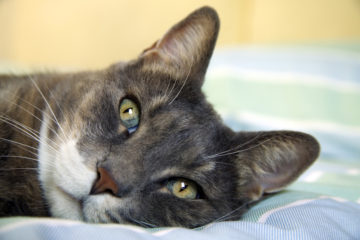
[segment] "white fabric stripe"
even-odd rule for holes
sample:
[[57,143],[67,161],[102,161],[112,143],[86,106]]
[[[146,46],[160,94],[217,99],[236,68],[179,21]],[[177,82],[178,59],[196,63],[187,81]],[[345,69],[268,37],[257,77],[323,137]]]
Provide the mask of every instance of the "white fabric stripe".
[[305,84],[309,86],[315,86],[333,90],[337,91],[350,92],[360,92],[360,84],[355,82],[344,79],[332,79],[328,77],[317,75],[308,74],[295,72],[287,72],[283,71],[279,72],[271,71],[266,71],[259,69],[238,69],[233,67],[229,67],[225,65],[220,65],[222,66],[217,66],[210,69],[207,76],[210,77],[217,77],[215,78],[232,77],[241,78],[242,81],[261,82],[266,82],[280,84],[290,84],[294,85]]
[[352,168],[353,169],[349,169],[345,172],[349,175],[354,176],[360,175],[360,169]]
[[339,197],[323,196],[319,196],[318,198],[306,199],[302,199],[291,203],[287,205],[282,206],[277,208],[275,208],[266,212],[262,215],[260,217],[257,222],[260,223],[265,223],[267,219],[271,216],[271,214],[275,213],[275,212],[290,208],[306,204],[310,202],[315,201],[321,199],[331,199],[338,202],[347,202],[347,200]]
[[[338,62],[345,64],[349,62],[360,64],[360,52],[353,49],[346,48],[347,45],[352,43],[348,43],[345,45],[336,47],[338,46],[301,45],[280,46],[270,45],[255,45],[233,46],[229,46],[220,48],[215,50],[214,57],[225,55],[226,56],[230,53],[231,56],[239,56],[239,58],[245,58],[245,59],[249,56],[273,56],[277,57],[282,56],[302,56],[302,58],[319,60],[317,59],[334,59]],[[358,41],[353,43],[357,46],[359,45]]]
[[306,182],[314,182],[318,180],[324,173],[325,172],[319,171],[315,171],[310,173],[309,174],[309,175],[304,178],[303,181]]
[[317,132],[323,132],[336,134],[344,136],[345,135],[353,137],[360,137],[360,127],[356,127],[348,126],[332,122],[320,121],[299,120],[295,120],[275,117],[260,114],[256,113],[243,111],[244,112],[231,112],[220,110],[220,114],[225,117],[233,116],[235,115],[236,119],[240,122],[248,122],[254,125],[260,125],[266,127],[270,129],[282,129],[305,130],[313,130]]
[[[41,219],[37,219],[33,218],[28,220],[17,221],[13,223],[6,224],[5,226],[1,226],[0,231],[0,233],[9,231],[26,226],[34,225],[39,224],[43,224],[45,220]],[[78,222],[70,220],[60,219],[49,219],[46,223],[47,225],[52,226],[74,226],[79,225],[79,226],[83,224],[82,222]]]
[[311,202],[318,199],[319,198],[314,198],[316,199],[307,199],[299,200],[284,206],[282,206],[278,208],[273,209],[265,213],[259,218],[257,222],[261,223],[265,223],[268,218],[275,212],[289,208],[306,204],[307,203]]

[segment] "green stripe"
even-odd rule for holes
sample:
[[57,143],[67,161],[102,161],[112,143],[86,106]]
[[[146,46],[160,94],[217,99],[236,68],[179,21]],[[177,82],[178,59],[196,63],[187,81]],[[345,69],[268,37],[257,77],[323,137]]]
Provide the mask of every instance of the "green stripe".
[[360,198],[360,194],[358,193],[356,189],[360,189],[358,185],[355,189],[354,187],[349,187],[341,186],[341,184],[336,185],[332,185],[324,183],[317,182],[313,183],[295,182],[295,183],[288,187],[288,189],[296,191],[305,191],[317,193],[326,195],[330,196],[334,196],[346,199],[352,201],[356,201]]
[[293,83],[289,84],[270,82],[249,81],[239,77],[221,77],[223,78],[209,76],[204,86],[204,90],[207,95],[210,102],[214,104],[216,110],[233,112],[238,111],[246,111],[266,115],[285,118],[290,118],[294,120],[320,120],[329,121],[352,126],[358,126],[360,122],[360,92],[355,90],[353,91],[337,91],[336,89],[319,86]]

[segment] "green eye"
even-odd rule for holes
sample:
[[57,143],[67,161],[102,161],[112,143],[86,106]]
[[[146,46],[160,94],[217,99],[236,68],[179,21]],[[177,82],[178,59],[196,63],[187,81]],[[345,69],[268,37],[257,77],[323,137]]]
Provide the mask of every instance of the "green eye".
[[182,198],[191,199],[195,199],[199,198],[199,189],[197,185],[197,184],[192,181],[186,179],[180,178],[176,178],[178,179],[170,180],[167,184],[166,188],[167,187],[170,192],[177,197]]
[[133,101],[129,99],[123,99],[120,104],[120,107],[119,112],[120,118],[125,127],[127,128],[129,133],[132,133],[137,130],[140,118],[139,109],[136,103]]

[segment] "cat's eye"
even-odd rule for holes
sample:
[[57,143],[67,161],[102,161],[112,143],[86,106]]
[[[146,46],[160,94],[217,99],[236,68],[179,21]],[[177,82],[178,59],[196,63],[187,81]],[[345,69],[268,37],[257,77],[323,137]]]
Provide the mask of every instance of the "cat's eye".
[[195,199],[199,198],[200,194],[199,188],[197,184],[194,182],[190,180],[182,178],[178,178],[167,181],[167,186],[166,186],[169,191],[175,196],[180,198],[191,199]]
[[133,100],[126,98],[121,101],[119,111],[120,118],[123,124],[127,129],[130,134],[136,131],[138,127],[140,119],[140,114],[138,106]]

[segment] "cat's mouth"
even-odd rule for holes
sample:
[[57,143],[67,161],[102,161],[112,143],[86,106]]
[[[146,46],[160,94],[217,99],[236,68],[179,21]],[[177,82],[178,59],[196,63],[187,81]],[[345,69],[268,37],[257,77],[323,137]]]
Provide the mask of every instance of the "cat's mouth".
[[[56,188],[58,192],[62,197],[62,201],[66,201],[70,215],[67,215],[66,218],[69,218],[82,221],[96,223],[124,223],[135,224],[127,220],[123,217],[118,214],[114,215],[112,210],[115,205],[117,209],[124,201],[116,197],[112,196],[112,194],[107,192],[103,192],[98,194],[91,194],[91,190],[89,193],[82,196],[76,195],[68,191],[61,186],[57,186]],[[63,215],[58,217],[64,217]],[[96,184],[95,180],[94,187]]]
[[87,222],[100,223],[125,223],[126,219],[120,213],[119,209],[125,209],[125,205],[128,205],[128,199],[122,199],[115,197],[108,193],[101,194],[93,195],[89,195],[79,201],[81,209],[83,216],[83,220]]

